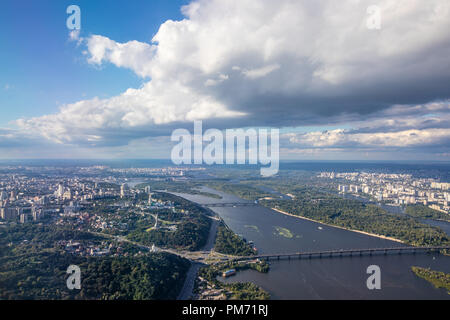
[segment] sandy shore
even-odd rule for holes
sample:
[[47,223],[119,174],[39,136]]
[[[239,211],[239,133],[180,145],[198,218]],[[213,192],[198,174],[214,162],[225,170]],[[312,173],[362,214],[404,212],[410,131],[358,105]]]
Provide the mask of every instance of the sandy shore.
[[349,231],[360,233],[366,235],[383,239],[397,242],[405,244],[406,243],[398,239],[381,235],[366,232],[357,230],[350,229],[339,226],[329,224],[318,221],[312,219],[297,215],[291,214],[289,213],[276,208],[270,208],[273,210],[283,214],[297,218],[306,220],[318,223],[324,225]]

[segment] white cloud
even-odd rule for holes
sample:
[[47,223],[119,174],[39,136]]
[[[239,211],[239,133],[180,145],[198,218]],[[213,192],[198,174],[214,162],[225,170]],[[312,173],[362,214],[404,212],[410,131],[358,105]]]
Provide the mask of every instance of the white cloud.
[[[241,114],[229,111],[221,104],[217,102],[211,97],[199,95],[178,83],[164,83],[150,82],[140,89],[129,89],[121,95],[110,99],[100,99],[96,98],[82,101],[62,107],[59,113],[30,119],[21,119],[16,122],[23,129],[33,131],[37,130],[46,138],[62,143],[77,143],[99,141],[101,136],[106,140],[108,135],[113,133],[114,137],[121,134],[115,130],[124,130],[149,126],[165,125],[175,122],[182,122],[221,117],[234,117]],[[98,137],[93,141],[92,136]]]
[[433,145],[437,143],[442,143],[442,141],[450,141],[450,129],[444,128],[434,128],[430,129],[416,130],[415,129],[393,132],[363,133],[353,133],[340,129],[322,132],[312,132],[300,135],[294,134],[287,134],[291,143],[311,146],[314,147],[333,147],[333,146],[349,148],[356,147],[407,147]]
[[217,85],[222,82],[228,79],[229,77],[228,75],[220,74],[217,79],[207,79],[204,84],[206,85],[204,86],[213,86]]
[[151,76],[152,59],[156,49],[156,47],[148,44],[136,41],[130,41],[126,43],[118,43],[106,37],[94,35],[87,39],[87,46],[90,56],[88,60],[89,63],[99,65],[106,61],[112,63],[118,67],[130,68],[132,70],[138,75],[145,78]]
[[[340,129],[306,132],[289,132],[283,135],[285,148],[326,149],[334,148],[338,150],[345,150],[369,148],[401,148],[405,149],[412,148],[419,150],[424,148],[445,149],[450,148],[450,102],[444,103],[432,103],[420,106],[396,106],[383,114],[378,118],[370,118],[348,123],[352,125],[352,129]],[[436,113],[428,113],[432,109]]]
[[331,157],[346,154],[351,155],[356,153],[363,154],[367,152],[372,154],[385,152],[384,157],[389,152],[400,155],[406,159],[415,159],[418,155],[432,159],[433,155],[440,159],[446,159],[445,155],[450,149],[450,101],[445,101],[419,105],[398,105],[370,117],[345,122],[345,129],[341,128],[329,130],[312,130],[308,132],[302,132],[300,128],[292,129],[281,136],[281,144],[285,154],[295,154],[300,155],[311,154]]
[[276,64],[272,64],[274,65],[270,65],[255,69],[249,70],[244,70],[242,73],[247,77],[251,79],[255,79],[267,76],[267,75],[276,70],[280,68],[280,65]]
[[[367,8],[373,1],[355,1],[227,0],[198,0],[182,8],[186,18],[180,21],[166,20],[150,43],[134,41],[120,43],[100,35],[93,35],[85,39],[88,62],[95,65],[111,63],[118,67],[128,68],[149,82],[138,89],[129,89],[121,95],[108,99],[85,100],[62,107],[59,113],[30,119],[22,119],[17,122],[23,129],[37,132],[54,141],[78,143],[97,143],[120,136],[124,143],[156,127],[201,119],[234,119],[223,125],[300,125],[315,122],[330,123],[335,117],[356,118],[381,111],[385,115],[396,110],[389,106],[432,101],[437,98],[446,99],[450,96],[449,82],[450,72],[445,66],[450,63],[450,2],[443,0],[380,0],[376,2],[382,12],[382,30],[368,30],[366,26]],[[388,138],[399,144],[408,139],[414,143],[427,143],[429,134],[444,135],[448,133],[436,128],[416,131],[409,129],[396,135],[371,138],[362,133],[358,136],[339,131],[318,135],[314,133],[307,137],[314,144],[330,145],[348,139],[381,146],[376,142]]]

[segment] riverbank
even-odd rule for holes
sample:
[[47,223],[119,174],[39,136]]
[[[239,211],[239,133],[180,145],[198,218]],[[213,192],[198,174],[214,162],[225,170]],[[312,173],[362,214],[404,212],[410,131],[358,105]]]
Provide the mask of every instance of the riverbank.
[[404,244],[406,244],[404,241],[394,238],[376,234],[366,232],[358,230],[351,229],[335,225],[329,224],[315,220],[301,216],[292,214],[281,210],[276,208],[270,208],[273,210],[283,214],[301,219],[307,220],[313,222],[328,226],[341,229],[358,233],[366,235],[383,239],[393,241]]

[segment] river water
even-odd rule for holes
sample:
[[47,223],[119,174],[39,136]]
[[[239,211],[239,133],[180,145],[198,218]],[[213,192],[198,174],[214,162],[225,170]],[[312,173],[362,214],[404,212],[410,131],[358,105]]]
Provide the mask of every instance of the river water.
[[[450,257],[434,254],[381,255],[353,257],[271,261],[271,270],[265,274],[250,270],[243,271],[232,277],[222,280],[228,282],[252,282],[260,286],[271,294],[272,299],[446,299],[450,300],[450,295],[443,289],[436,289],[426,281],[415,276],[409,267],[413,266],[430,267],[435,270],[450,273]],[[341,229],[285,215],[261,206],[238,207],[218,207],[212,208],[234,232],[253,242],[260,253],[274,253],[359,248],[373,248],[403,246],[403,244]],[[192,201],[203,204],[209,203],[246,201],[233,196],[207,188],[202,189],[207,192],[216,193],[222,196],[220,200],[198,195],[178,194]],[[369,265],[378,265],[381,270],[381,290],[368,290],[366,282],[369,275],[366,271]]]

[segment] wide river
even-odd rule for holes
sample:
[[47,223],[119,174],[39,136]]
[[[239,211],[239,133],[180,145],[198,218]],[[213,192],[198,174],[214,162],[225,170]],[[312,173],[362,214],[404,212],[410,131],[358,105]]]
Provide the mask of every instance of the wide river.
[[[411,266],[429,267],[435,270],[450,273],[450,257],[437,254],[406,254],[402,255],[381,255],[353,257],[271,261],[271,269],[267,274],[249,270],[240,272],[236,275],[225,280],[232,282],[253,282],[269,292],[272,299],[446,299],[450,300],[450,295],[443,289],[436,289],[428,282],[415,276],[411,270]],[[373,248],[402,246],[403,244],[337,228],[285,215],[261,206],[238,207],[220,207],[212,208],[234,232],[253,242],[260,253],[275,253],[354,248]],[[192,201],[202,204],[224,202],[246,202],[237,197],[204,187],[203,191],[219,194],[223,199],[215,199],[199,195],[177,194]],[[381,270],[381,290],[368,290],[366,283],[368,276],[367,267],[371,265],[378,265]]]

